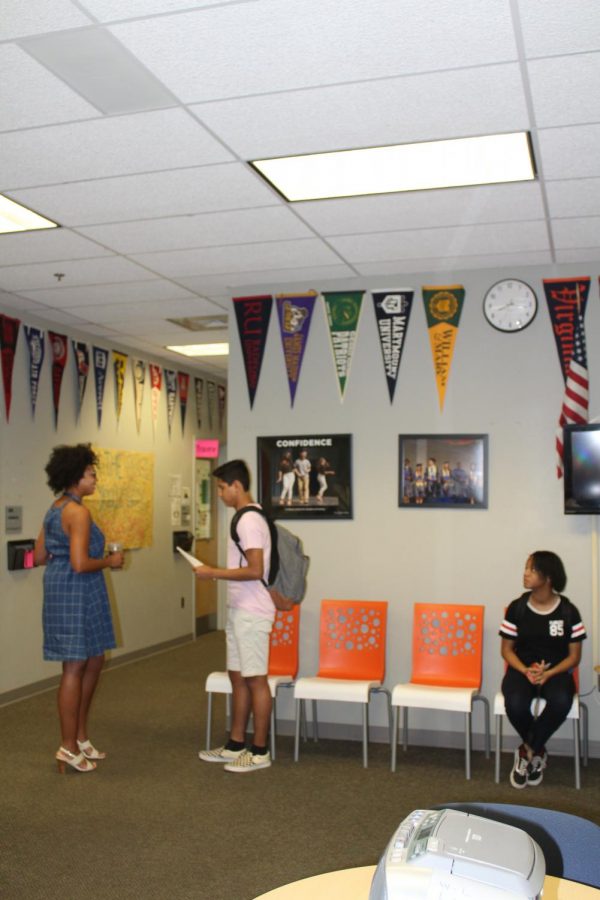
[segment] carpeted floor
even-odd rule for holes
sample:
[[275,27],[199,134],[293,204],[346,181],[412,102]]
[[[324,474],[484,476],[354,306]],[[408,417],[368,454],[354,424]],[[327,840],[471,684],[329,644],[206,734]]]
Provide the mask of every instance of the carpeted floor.
[[[325,741],[303,745],[299,764],[292,762],[292,737],[278,739],[278,758],[272,768],[240,777],[223,772],[220,766],[201,763],[196,756],[205,734],[204,678],[209,671],[224,667],[223,633],[214,633],[165,653],[105,672],[95,701],[92,738],[111,755],[94,774],[58,776],[52,756],[59,743],[54,691],[0,709],[0,896],[5,900],[129,900],[248,900],[276,886],[320,872],[375,863],[396,825],[412,809],[447,802],[493,802],[535,805],[577,814],[600,824],[600,760],[594,759],[583,772],[581,792],[573,788],[572,759],[552,758],[546,781],[538,788],[516,792],[507,782],[509,758],[503,758],[504,783],[493,784],[493,760],[474,752],[472,781],[464,781],[463,751],[414,747],[399,755],[398,772],[390,774],[388,746],[370,745],[370,769],[363,770],[358,742]],[[223,701],[216,699],[214,734],[220,737],[224,723]]]

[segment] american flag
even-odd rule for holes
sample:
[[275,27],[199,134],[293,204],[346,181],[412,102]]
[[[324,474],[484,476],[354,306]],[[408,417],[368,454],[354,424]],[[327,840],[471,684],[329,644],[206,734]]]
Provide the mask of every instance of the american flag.
[[561,478],[563,474],[563,428],[569,424],[585,424],[588,420],[589,394],[589,382],[584,324],[583,316],[579,305],[575,320],[574,337],[574,350],[568,365],[562,406],[556,438],[557,462],[557,477]]

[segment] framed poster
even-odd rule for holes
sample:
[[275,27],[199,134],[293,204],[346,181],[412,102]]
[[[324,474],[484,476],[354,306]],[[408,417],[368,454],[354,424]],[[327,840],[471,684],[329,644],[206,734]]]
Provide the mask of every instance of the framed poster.
[[351,435],[322,435],[257,437],[258,466],[258,500],[272,518],[291,519],[352,519]]
[[411,434],[399,436],[399,506],[406,508],[447,508],[486,509],[488,504],[488,435],[457,434],[453,435]]

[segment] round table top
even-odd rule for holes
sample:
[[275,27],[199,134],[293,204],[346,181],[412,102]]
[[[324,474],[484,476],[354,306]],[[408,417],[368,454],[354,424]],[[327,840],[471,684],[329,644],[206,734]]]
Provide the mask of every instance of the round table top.
[[[365,866],[321,874],[288,884],[270,891],[255,898],[255,900],[368,900],[371,882],[376,866]],[[600,900],[600,890],[584,885],[547,875],[544,884],[544,900]]]

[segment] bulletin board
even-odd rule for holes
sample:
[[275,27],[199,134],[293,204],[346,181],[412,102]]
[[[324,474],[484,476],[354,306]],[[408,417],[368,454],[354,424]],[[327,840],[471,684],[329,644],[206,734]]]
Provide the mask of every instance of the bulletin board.
[[101,528],[107,541],[119,541],[126,550],[153,546],[153,510],[154,454],[93,447],[98,459],[96,492],[90,497],[86,498],[85,503],[97,525]]

